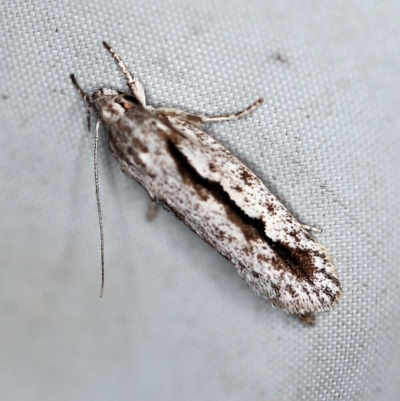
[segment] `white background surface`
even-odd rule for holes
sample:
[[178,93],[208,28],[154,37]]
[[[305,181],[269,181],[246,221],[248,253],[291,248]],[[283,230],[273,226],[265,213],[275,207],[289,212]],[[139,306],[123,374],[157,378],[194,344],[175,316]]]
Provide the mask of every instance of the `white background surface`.
[[[400,250],[399,245],[400,99],[400,3],[393,1],[201,1],[2,1],[0,5],[1,30],[0,55],[0,394],[1,400],[217,400],[398,400],[400,369]],[[68,78],[73,71],[87,92],[105,86],[126,90],[122,75],[100,42],[107,39],[145,84],[149,103],[214,114],[239,110],[261,96],[267,102],[247,120],[210,125],[207,131],[247,163],[300,221],[323,228],[318,237],[332,252],[345,290],[342,303],[331,312],[319,316],[315,329],[306,326],[255,296],[240,279],[232,265],[207,246],[174,217],[163,211],[153,223],[145,222],[148,200],[143,190],[121,173],[102,139],[100,155],[100,179],[106,243],[106,282],[104,298],[100,300],[100,254],[92,164],[93,134],[86,131],[85,107]]]

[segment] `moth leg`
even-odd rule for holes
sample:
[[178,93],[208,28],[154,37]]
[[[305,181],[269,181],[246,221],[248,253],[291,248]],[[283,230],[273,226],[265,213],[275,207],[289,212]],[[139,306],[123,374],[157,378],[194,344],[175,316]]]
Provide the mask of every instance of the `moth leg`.
[[156,202],[152,201],[151,202],[148,209],[147,216],[147,220],[149,221],[153,220],[156,216],[158,211],[158,205]]
[[242,118],[248,115],[254,111],[256,109],[264,102],[264,98],[260,98],[252,104],[245,109],[239,112],[217,116],[197,115],[193,116],[198,119],[200,117],[202,123],[209,122],[223,121],[236,120]]
[[134,75],[132,76],[122,60],[119,56],[115,51],[107,42],[103,41],[103,45],[110,53],[114,59],[117,63],[125,77],[127,84],[130,89],[132,93],[137,99],[142,106],[146,106],[146,102],[144,89],[143,85],[138,78]]
[[303,229],[306,229],[304,230],[320,233],[322,232],[322,229],[308,225],[300,223]]
[[190,113],[180,109],[168,108],[160,108],[156,109],[150,106],[146,108],[159,114],[163,114],[168,117],[177,117],[184,120],[188,121],[193,124],[198,125],[208,122],[226,121],[231,120],[236,120],[246,116],[253,112],[257,108],[263,103],[264,99],[260,98],[255,102],[245,109],[240,112],[217,116],[208,116],[204,114],[196,114]]
[[296,315],[301,321],[308,325],[313,326],[315,325],[315,316],[311,313],[308,313],[304,314]]

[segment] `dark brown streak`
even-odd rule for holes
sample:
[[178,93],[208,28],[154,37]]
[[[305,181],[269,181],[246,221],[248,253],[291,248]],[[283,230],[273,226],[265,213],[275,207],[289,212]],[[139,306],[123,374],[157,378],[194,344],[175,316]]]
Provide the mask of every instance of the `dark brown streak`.
[[271,247],[284,264],[277,263],[277,268],[286,266],[296,275],[311,282],[314,268],[311,266],[310,255],[305,251],[290,248],[284,244],[274,241],[265,234],[265,230],[264,223],[259,219],[248,216],[229,196],[219,183],[208,180],[201,176],[193,167],[182,153],[170,139],[168,142],[168,148],[177,165],[179,170],[183,177],[191,180],[195,186],[199,186],[208,190],[214,197],[217,200],[225,206],[228,217],[239,226],[248,241],[261,239]]

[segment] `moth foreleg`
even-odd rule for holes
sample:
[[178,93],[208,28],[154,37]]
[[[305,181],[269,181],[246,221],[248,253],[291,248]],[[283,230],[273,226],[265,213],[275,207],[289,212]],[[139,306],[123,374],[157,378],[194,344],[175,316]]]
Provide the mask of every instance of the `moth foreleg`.
[[119,56],[115,51],[107,42],[103,41],[104,46],[110,53],[120,68],[126,79],[128,87],[129,87],[132,93],[138,100],[143,106],[146,106],[146,102],[144,89],[143,85],[140,81],[136,76],[131,74],[125,65],[125,64]]

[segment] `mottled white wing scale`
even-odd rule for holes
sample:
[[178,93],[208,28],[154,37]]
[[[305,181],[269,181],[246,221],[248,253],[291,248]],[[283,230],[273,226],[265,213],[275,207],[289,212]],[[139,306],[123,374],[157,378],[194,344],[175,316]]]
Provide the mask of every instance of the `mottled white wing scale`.
[[[270,299],[275,304],[292,313],[302,314],[330,309],[332,301],[340,289],[336,271],[329,254],[325,248],[314,239],[252,172],[218,142],[182,117],[171,116],[167,119],[175,129],[186,136],[185,140],[178,139],[177,147],[201,177],[215,183],[219,183],[232,202],[250,218],[262,221],[265,234],[271,241],[286,244],[287,248],[303,251],[309,254],[309,260],[303,254],[301,264],[294,273],[289,269],[277,270],[275,260],[277,250],[270,252],[263,239],[249,242],[239,234],[235,241],[228,243],[225,249],[221,246],[223,239],[218,238],[215,245],[221,253],[233,262],[238,269],[239,273],[256,292]],[[229,218],[225,209],[220,217],[225,223]],[[200,220],[194,226],[202,225]],[[230,226],[228,232],[234,232]]]
[[[129,96],[110,89],[100,89],[92,95],[90,103],[96,110],[100,119],[108,129],[110,150],[120,164],[122,171],[139,182],[149,194],[150,198],[171,211],[203,239],[234,264],[240,275],[255,292],[271,300],[272,304],[297,315],[302,316],[331,309],[341,299],[341,288],[336,270],[328,251],[312,237],[253,173],[224,147],[203,131],[202,126],[206,121],[220,121],[236,119],[248,114],[261,104],[261,99],[242,112],[231,115],[212,117],[187,113],[181,110],[166,108],[156,109],[146,105],[143,86],[136,77],[132,77],[122,61],[110,46],[104,43],[123,71],[133,95]],[[73,78],[75,85],[83,92]]]

